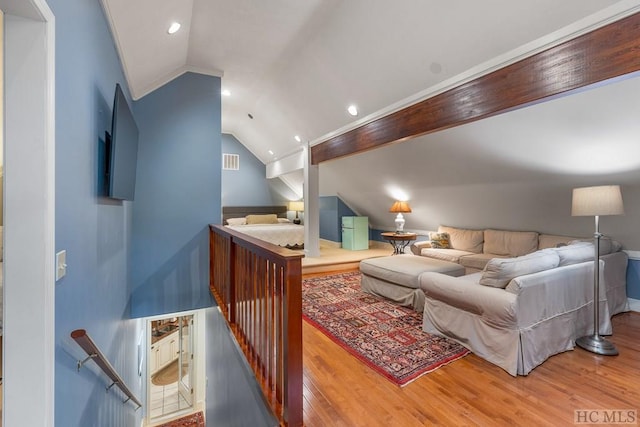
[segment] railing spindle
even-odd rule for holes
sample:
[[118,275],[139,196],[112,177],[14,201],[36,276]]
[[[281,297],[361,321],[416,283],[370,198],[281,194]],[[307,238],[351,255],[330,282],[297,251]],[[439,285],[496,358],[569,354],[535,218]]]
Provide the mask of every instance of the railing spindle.
[[303,255],[270,244],[218,225],[210,225],[210,240],[210,289],[255,374],[267,400],[283,425],[292,426],[302,426],[302,372],[301,259]]

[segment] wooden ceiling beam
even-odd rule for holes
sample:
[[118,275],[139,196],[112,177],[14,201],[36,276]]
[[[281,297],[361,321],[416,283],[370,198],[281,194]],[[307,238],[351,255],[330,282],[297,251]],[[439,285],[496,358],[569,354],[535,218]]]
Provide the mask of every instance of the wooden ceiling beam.
[[315,145],[311,149],[311,163],[316,165],[322,162],[358,153],[474,121],[543,101],[581,88],[635,72],[640,71],[640,12],[595,30],[429,98]]

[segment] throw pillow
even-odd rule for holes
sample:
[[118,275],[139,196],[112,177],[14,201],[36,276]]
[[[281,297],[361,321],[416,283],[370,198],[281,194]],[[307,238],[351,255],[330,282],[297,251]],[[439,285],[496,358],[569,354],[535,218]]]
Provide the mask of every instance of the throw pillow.
[[228,218],[226,221],[228,225],[233,226],[241,225],[245,225],[246,223],[246,218]]
[[451,247],[450,237],[449,233],[444,232],[438,233],[432,232],[429,234],[430,240],[431,248],[438,249],[450,249]]
[[530,254],[514,258],[493,258],[486,265],[479,282],[482,285],[499,288],[505,288],[512,279],[527,274],[531,274],[559,266],[559,256],[554,249],[545,249]]
[[246,224],[278,224],[277,214],[265,214],[263,215],[246,215]]
[[286,218],[279,218],[277,219],[278,223],[291,223],[291,220],[290,220]]
[[554,249],[559,256],[559,266],[564,266],[589,261],[593,261],[595,249],[593,244],[589,242],[585,242],[577,241],[577,242],[561,247]]

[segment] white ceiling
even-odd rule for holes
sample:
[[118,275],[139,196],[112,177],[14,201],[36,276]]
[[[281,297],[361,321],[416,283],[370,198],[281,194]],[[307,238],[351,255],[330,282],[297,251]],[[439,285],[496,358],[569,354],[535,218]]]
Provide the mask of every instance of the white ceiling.
[[[471,1],[395,0],[277,0],[268,2],[249,0],[102,0],[124,67],[131,93],[137,99],[187,71],[223,76],[222,87],[231,91],[231,97],[223,97],[223,132],[232,133],[265,164],[297,150],[301,147],[293,138],[298,134],[305,141],[313,141],[357,121],[345,111],[349,104],[356,104],[360,111],[359,119],[370,117],[391,105],[403,101],[535,40],[554,38],[550,34],[584,19],[593,21],[594,14],[601,18],[638,5],[638,1],[588,0],[499,0]],[[180,22],[183,28],[172,37],[165,32],[172,20]]]

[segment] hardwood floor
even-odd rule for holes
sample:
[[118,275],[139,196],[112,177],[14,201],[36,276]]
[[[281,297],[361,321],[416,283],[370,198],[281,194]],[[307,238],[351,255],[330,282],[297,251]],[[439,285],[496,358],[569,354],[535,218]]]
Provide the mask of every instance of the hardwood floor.
[[[303,320],[304,369],[304,422],[306,427],[335,426],[424,426],[436,425],[459,426],[551,426],[574,425],[574,410],[595,409],[612,410],[619,409],[640,411],[640,313],[630,312],[613,317],[614,334],[610,339],[620,351],[620,355],[612,357],[600,356],[578,349],[553,356],[526,376],[512,377],[501,369],[472,354],[428,374],[401,389],[361,363]],[[632,425],[640,423],[636,416]]]

